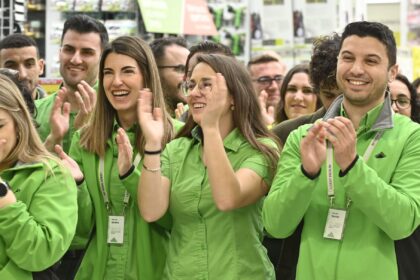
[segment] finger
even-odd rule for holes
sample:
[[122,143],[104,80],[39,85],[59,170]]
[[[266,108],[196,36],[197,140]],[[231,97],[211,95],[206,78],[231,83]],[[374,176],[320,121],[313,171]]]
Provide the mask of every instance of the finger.
[[96,93],[95,89],[89,85],[86,81],[82,80],[79,84],[78,87],[79,91],[80,89],[82,93],[83,91],[83,97],[85,104],[86,107],[89,112],[92,111],[96,103],[97,94]]
[[76,98],[76,101],[79,107],[79,113],[82,112],[80,113],[86,114],[88,113],[83,99],[80,93],[78,92],[80,91],[75,91],[74,94]]
[[64,151],[61,146],[57,144],[57,145],[54,146],[54,149],[56,153],[61,160],[64,160],[68,158],[68,156]]
[[267,112],[270,117],[274,118],[275,114],[275,110],[274,106],[269,106]]
[[63,113],[64,117],[69,118],[71,110],[71,104],[69,102],[65,102],[63,106]]
[[152,104],[152,92],[150,91],[151,90],[146,88],[141,90],[140,91],[140,96],[139,100],[140,100],[139,104],[140,106],[139,108],[141,112],[147,112],[151,113],[153,105]]
[[87,111],[90,109],[90,98],[88,93],[85,89],[84,85],[81,83],[80,82],[77,86],[77,91],[81,98],[83,105]]
[[163,114],[161,108],[156,107],[156,108],[153,109],[153,114],[154,120],[161,121],[163,120]]
[[176,109],[175,110],[175,115],[176,119],[180,119],[181,115],[182,115],[179,110],[178,108]]
[[184,104],[182,102],[178,102],[180,103],[177,103],[177,108],[180,114],[182,114],[184,111]]

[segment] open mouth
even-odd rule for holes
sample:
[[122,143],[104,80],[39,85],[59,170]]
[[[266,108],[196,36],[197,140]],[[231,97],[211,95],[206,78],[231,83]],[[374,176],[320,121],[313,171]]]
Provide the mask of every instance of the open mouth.
[[122,97],[127,96],[129,95],[129,91],[113,91],[112,94],[113,96],[118,97]]

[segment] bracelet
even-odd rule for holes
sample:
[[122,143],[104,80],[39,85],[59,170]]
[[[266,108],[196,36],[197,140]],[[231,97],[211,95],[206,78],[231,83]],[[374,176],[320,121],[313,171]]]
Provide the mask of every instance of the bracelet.
[[162,152],[161,148],[160,150],[150,151],[144,150],[144,154],[147,155],[156,155],[161,153]]
[[152,169],[153,168],[148,168],[143,162],[143,168],[147,171],[154,173],[155,173],[161,170],[161,169],[160,167]]

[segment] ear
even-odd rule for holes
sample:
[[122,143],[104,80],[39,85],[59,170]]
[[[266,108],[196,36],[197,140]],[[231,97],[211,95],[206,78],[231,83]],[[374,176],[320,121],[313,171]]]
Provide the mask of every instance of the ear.
[[388,71],[388,82],[393,82],[391,81],[395,80],[397,73],[398,75],[399,70],[399,66],[400,65],[396,64],[392,66],[391,66],[389,70]]
[[39,59],[38,62],[38,66],[40,70],[39,72],[39,76],[43,75],[44,73],[45,61],[43,59]]

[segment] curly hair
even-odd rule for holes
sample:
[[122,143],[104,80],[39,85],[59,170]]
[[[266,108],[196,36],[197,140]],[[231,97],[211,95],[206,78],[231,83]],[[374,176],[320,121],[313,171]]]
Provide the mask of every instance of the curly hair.
[[313,43],[313,51],[310,62],[309,66],[310,78],[315,91],[318,93],[320,92],[321,88],[333,89],[337,88],[336,77],[337,57],[339,53],[341,37],[336,33],[334,33],[330,36],[322,36],[316,39]]

